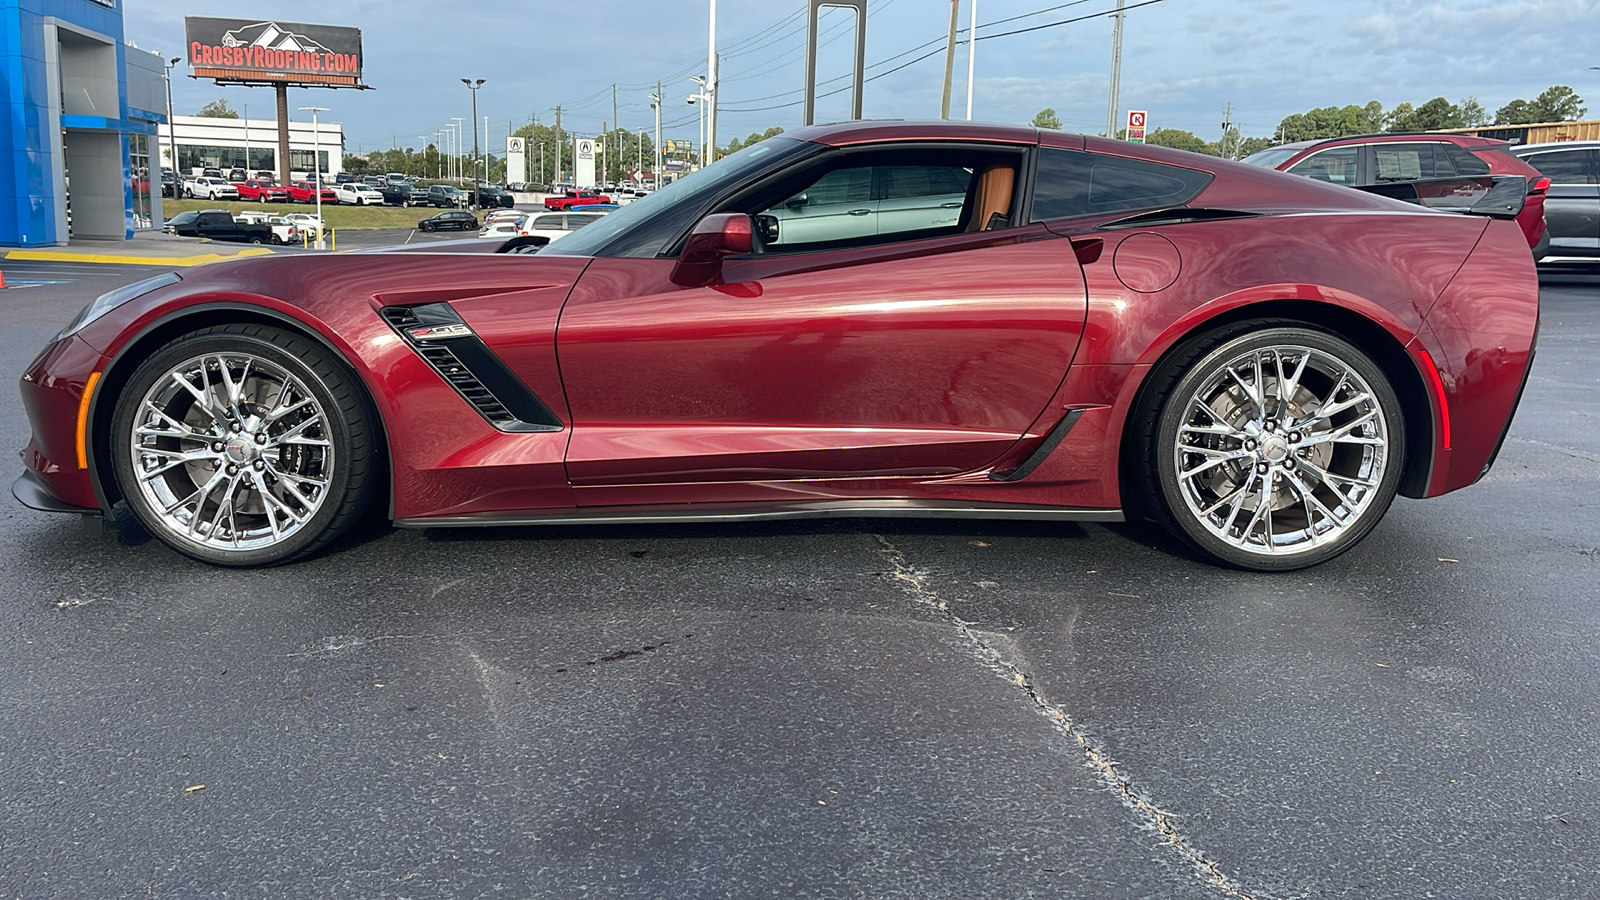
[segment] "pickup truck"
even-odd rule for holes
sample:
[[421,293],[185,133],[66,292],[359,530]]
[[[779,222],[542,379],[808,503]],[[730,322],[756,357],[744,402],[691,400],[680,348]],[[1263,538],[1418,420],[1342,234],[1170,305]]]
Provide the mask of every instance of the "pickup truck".
[[543,204],[546,209],[553,210],[565,210],[577,205],[607,204],[611,202],[609,196],[590,190],[567,190],[561,195],[555,195],[545,198]]
[[201,237],[216,240],[263,244],[272,242],[273,234],[270,225],[236,221],[226,210],[214,209],[199,211],[191,221],[186,214],[180,214],[168,222],[174,233],[183,236]]
[[233,183],[241,200],[252,200],[262,202],[271,202],[276,201],[289,202],[290,196],[287,189],[276,185],[274,181],[263,179],[249,179]]

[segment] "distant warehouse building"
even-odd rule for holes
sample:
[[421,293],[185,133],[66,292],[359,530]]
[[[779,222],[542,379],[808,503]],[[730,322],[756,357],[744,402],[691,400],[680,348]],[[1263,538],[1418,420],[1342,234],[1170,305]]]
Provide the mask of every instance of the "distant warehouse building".
[[1600,140],[1600,120],[1577,121],[1515,125],[1490,125],[1471,128],[1441,130],[1442,133],[1464,134],[1508,141],[1517,145],[1579,140]]
[[146,165],[158,124],[165,122],[165,73],[161,56],[124,44],[123,16],[116,0],[0,0],[0,168],[0,246],[45,247],[66,244],[69,235],[108,239],[128,239],[136,229],[160,222],[159,200],[136,175]]
[[[277,123],[275,119],[222,118],[177,115],[168,126],[160,128],[160,164],[185,176],[200,174],[204,168],[220,168],[225,176],[231,169],[277,172]],[[309,120],[289,122],[291,179],[300,179],[314,171],[314,164],[326,175],[342,172],[344,137],[340,123],[320,121],[315,125]],[[172,148],[176,144],[177,164],[172,163]]]

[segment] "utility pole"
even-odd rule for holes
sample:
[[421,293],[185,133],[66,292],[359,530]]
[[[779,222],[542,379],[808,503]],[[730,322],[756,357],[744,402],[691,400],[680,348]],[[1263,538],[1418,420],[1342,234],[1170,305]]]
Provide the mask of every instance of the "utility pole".
[[[613,118],[611,123],[616,131],[620,131],[620,123],[617,113],[618,106],[617,101],[617,86],[613,82]],[[611,175],[612,167],[612,155],[608,152],[605,156],[605,172],[602,181],[614,180]],[[611,149],[617,153],[620,162],[621,145],[619,136],[612,141],[613,145]]]
[[1125,0],[1118,0],[1114,21],[1114,36],[1106,137],[1115,139],[1116,134],[1119,100],[1120,74]]
[[558,104],[555,110],[556,114],[554,146],[555,144],[555,158],[554,183],[561,183],[561,152],[563,140],[561,126],[561,108]]
[[315,175],[313,181],[312,190],[316,200],[316,213],[318,223],[316,245],[317,250],[324,249],[323,235],[326,230],[322,218],[322,169],[320,161],[320,140],[317,113],[329,109],[312,106],[299,109],[303,111],[311,111],[313,115],[313,147],[312,156]]
[[977,0],[969,0],[969,19],[967,87],[966,120],[971,122],[973,114],[973,102],[977,16]]
[[662,92],[662,84],[658,81],[657,92],[650,95],[655,116],[655,133],[653,168],[653,175],[656,189],[662,188],[662,180],[663,154],[661,140]]
[[940,118],[946,120],[950,119],[950,109],[955,51],[958,20],[959,0],[951,0],[950,13],[950,21],[948,33],[945,63],[945,71],[941,103]]
[[716,104],[718,67],[719,60],[716,50],[716,33],[717,5],[716,0],[709,0],[709,26],[707,76],[705,92],[708,96],[706,100],[706,145],[703,149],[703,166],[715,162]]
[[[1226,147],[1226,143],[1230,132],[1233,126],[1231,120],[1231,101],[1228,101],[1225,111],[1224,120],[1222,123],[1222,136],[1219,142],[1219,149]],[[1236,145],[1234,148],[1226,149],[1223,156],[1228,159],[1235,159]]]

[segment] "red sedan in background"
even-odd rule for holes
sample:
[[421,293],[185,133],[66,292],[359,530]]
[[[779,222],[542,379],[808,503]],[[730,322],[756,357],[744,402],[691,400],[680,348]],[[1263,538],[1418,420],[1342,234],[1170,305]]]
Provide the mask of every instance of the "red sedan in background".
[[[312,182],[298,182],[290,185],[287,189],[290,199],[294,202],[313,203],[317,201],[318,186]],[[320,190],[322,204],[337,204],[337,197],[332,187],[322,186]]]
[[234,183],[241,200],[252,200],[260,202],[288,202],[292,199],[289,190],[278,185],[273,181],[261,179],[250,179]]
[[1526,178],[1526,199],[1516,219],[1536,260],[1545,257],[1549,246],[1544,207],[1550,180],[1510,151],[1513,145],[1506,141],[1467,135],[1436,133],[1387,133],[1295,142],[1259,151],[1243,161],[1320,180],[1355,187],[1514,174]]
[[1395,496],[1432,497],[1474,484],[1491,466],[1516,408],[1532,355],[1539,308],[1534,264],[1514,220],[1523,192],[1492,216],[1445,213],[1211,157],[1048,131],[957,123],[853,122],[771,137],[530,254],[529,239],[428,245],[352,255],[257,257],[163,275],[95,298],[28,367],[21,386],[33,429],[15,495],[36,508],[108,513],[119,500],[164,543],[199,560],[238,567],[282,563],[321,549],[374,503],[403,527],[921,515],[1080,521],[1155,520],[1217,563],[1270,572],[1311,566],[1349,549],[1373,529]]

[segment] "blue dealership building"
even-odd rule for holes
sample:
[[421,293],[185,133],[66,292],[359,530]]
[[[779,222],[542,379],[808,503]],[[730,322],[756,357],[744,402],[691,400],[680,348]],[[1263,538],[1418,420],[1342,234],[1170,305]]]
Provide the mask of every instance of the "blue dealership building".
[[160,55],[125,44],[121,0],[0,0],[0,87],[5,111],[0,123],[0,247],[46,247],[65,245],[69,238],[130,239],[135,230],[161,221],[159,179],[152,157],[158,124],[166,122],[165,68]]

